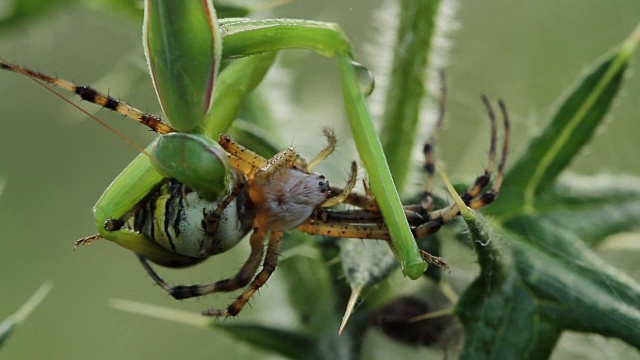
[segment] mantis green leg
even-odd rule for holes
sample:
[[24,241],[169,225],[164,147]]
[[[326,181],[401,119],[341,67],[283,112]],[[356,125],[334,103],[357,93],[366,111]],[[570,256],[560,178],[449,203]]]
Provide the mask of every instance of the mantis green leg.
[[343,94],[350,124],[360,156],[369,174],[376,174],[370,177],[371,189],[378,203],[383,217],[391,235],[391,240],[388,244],[401,263],[403,274],[413,279],[419,278],[427,268],[427,264],[420,255],[420,251],[411,232],[405,214],[378,137],[370,117],[365,99],[360,89],[352,58],[341,55],[338,59],[342,82]]
[[[312,50],[325,57],[337,57],[345,105],[349,121],[359,154],[368,173],[376,175],[371,176],[371,189],[379,204],[380,209],[391,234],[392,240],[389,244],[401,263],[404,275],[414,279],[419,278],[427,267],[413,238],[379,140],[375,131],[358,78],[357,70],[363,70],[361,66],[353,61],[350,44],[337,24],[300,20],[261,20],[239,19],[220,19],[220,27],[223,38],[223,56],[231,58],[295,48]],[[205,124],[205,126],[215,126],[215,124]],[[212,132],[205,129],[205,133]]]

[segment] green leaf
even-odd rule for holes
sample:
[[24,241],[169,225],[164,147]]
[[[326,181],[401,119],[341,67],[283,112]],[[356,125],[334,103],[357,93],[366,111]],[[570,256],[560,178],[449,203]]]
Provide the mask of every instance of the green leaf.
[[605,175],[591,176],[580,176],[573,174],[566,176],[562,176],[557,184],[541,197],[537,205],[542,219],[547,220],[559,226],[570,223],[572,232],[584,242],[590,245],[594,246],[602,242],[607,236],[636,228],[640,220],[640,179],[634,177]]
[[502,230],[494,234],[490,247],[476,247],[482,269],[480,275],[465,291],[455,309],[465,327],[465,343],[461,358],[488,359],[517,358],[544,358],[549,356],[562,331],[567,330],[598,333],[610,337],[617,337],[640,349],[640,284],[597,257],[585,243],[596,244],[609,235],[636,227],[640,217],[640,179],[620,176],[579,177],[572,175],[558,181],[558,176],[594,133],[620,88],[623,72],[640,38],[640,26],[629,39],[586,74],[561,104],[545,130],[531,142],[527,150],[506,177],[499,203],[487,212],[497,214]]
[[[560,226],[537,218],[525,216],[511,221],[506,225],[510,230],[524,235],[511,236],[509,243],[513,248],[514,264],[519,274],[538,300],[541,315],[553,320],[556,325],[566,329],[599,333],[606,336],[617,337],[635,346],[640,348],[640,329],[637,325],[640,321],[640,285],[595,255],[592,251],[564,226]],[[539,240],[535,242],[530,239]]]
[[289,331],[261,325],[251,324],[226,323],[213,325],[214,328],[223,330],[231,335],[237,340],[243,341],[255,346],[271,351],[292,359],[326,359],[313,350],[315,347],[314,341],[307,336],[303,335],[296,331]]
[[[563,227],[532,217],[522,217],[507,224],[510,230],[499,235],[503,240],[478,252],[481,257],[482,273],[464,293],[456,307],[457,313],[465,326],[466,342],[461,358],[483,358],[500,359],[518,354],[519,358],[547,358],[562,330],[593,332],[623,339],[636,347],[640,346],[640,328],[634,325],[640,323],[640,286],[597,257],[577,238]],[[507,336],[503,334],[518,334],[518,336]],[[499,252],[497,248],[506,249]]]
[[508,212],[513,215],[515,207],[521,207],[525,213],[534,213],[536,197],[551,186],[558,175],[570,162],[591,137],[607,112],[620,87],[624,73],[640,41],[640,25],[628,39],[606,56],[581,78],[577,82],[575,86],[561,102],[544,131],[534,138],[518,160],[511,168],[505,177],[501,193],[504,199],[488,211],[499,216]]
[[[499,271],[479,277],[466,289],[456,307],[456,312],[465,328],[465,343],[459,359],[510,359],[514,358],[527,359],[540,359],[547,358],[556,342],[560,332],[551,322],[536,315],[536,303],[529,291],[515,273],[510,273],[506,271]],[[487,252],[495,256],[495,252],[487,248]]]
[[256,324],[218,323],[217,319],[208,318],[198,314],[170,308],[121,299],[111,299],[111,306],[120,310],[161,319],[199,328],[222,330],[231,335],[236,339],[293,358],[305,358],[314,347],[314,343],[312,339],[297,332],[274,328]]

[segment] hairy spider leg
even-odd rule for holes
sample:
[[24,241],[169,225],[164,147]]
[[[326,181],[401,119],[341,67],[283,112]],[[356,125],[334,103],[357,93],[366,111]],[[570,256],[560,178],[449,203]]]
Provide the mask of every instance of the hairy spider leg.
[[488,184],[491,178],[495,163],[496,156],[497,132],[496,117],[493,109],[489,101],[485,95],[482,95],[482,100],[487,110],[491,125],[491,135],[490,146],[487,165],[483,174],[477,177],[472,186],[469,187],[461,197],[464,202],[467,203],[481,192]]
[[[343,201],[345,203],[352,205],[361,209],[366,210],[372,212],[379,212],[379,207],[377,202],[374,197],[370,194],[365,179],[363,182],[365,189],[365,193],[351,192],[348,193]],[[330,191],[337,194],[340,193],[344,193],[345,189],[335,186],[330,186]]]
[[[461,197],[466,205],[473,209],[477,209],[485,206],[493,202],[497,196],[504,177],[504,169],[507,159],[510,131],[510,124],[508,112],[502,100],[497,101],[502,112],[504,131],[504,137],[502,151],[497,173],[492,186],[487,192],[481,193],[482,189],[486,186],[490,179],[490,170],[488,179],[484,180],[486,173],[478,177],[475,183]],[[459,215],[460,211],[458,205],[454,203],[447,207],[430,213],[429,217],[431,221],[445,223]],[[490,115],[495,119],[490,102],[485,102]],[[490,163],[494,162],[491,159]]]
[[292,147],[291,147],[279,152],[272,157],[267,162],[263,167],[258,170],[255,175],[256,179],[265,180],[270,178],[277,173],[284,169],[293,168],[298,158],[298,155]]
[[[231,155],[236,158],[249,164],[258,169],[263,168],[267,165],[268,160],[234,141],[226,134],[221,134],[219,138],[219,144]],[[301,168],[307,172],[310,172],[313,167],[333,153],[337,143],[336,137],[332,129],[324,128],[323,133],[327,139],[328,143],[314,158],[314,159],[308,162],[296,155],[295,165]]]
[[323,128],[323,134],[327,139],[328,143],[326,147],[319,152],[311,161],[308,161],[305,167],[307,171],[311,171],[312,168],[332,154],[335,150],[337,143],[337,139],[333,130],[327,128]]
[[266,180],[278,171],[285,168],[291,168],[297,162],[298,157],[293,148],[290,147],[278,153],[268,160],[234,141],[226,134],[219,135],[219,143],[230,156],[232,166],[245,173],[251,182],[256,176]]
[[[502,150],[502,157],[498,167],[498,174],[492,185],[492,189],[477,199],[472,199],[469,203],[469,207],[476,209],[482,207],[495,200],[504,178],[504,171],[509,145],[509,141],[510,123],[506,107],[503,101],[500,99],[498,103],[503,117],[503,124],[505,131]],[[490,196],[490,199],[486,198]]]
[[41,81],[57,86],[74,93],[80,96],[84,100],[100,105],[105,108],[119,113],[127,117],[131,118],[148,127],[152,130],[160,134],[166,134],[176,132],[173,128],[158,117],[152,114],[145,113],[140,110],[110,96],[103,94],[89,86],[83,85],[77,85],[69,81],[52,77],[42,73],[23,67],[5,62],[0,59],[0,69],[4,69],[25,75],[46,87]]
[[[211,248],[214,237],[217,233],[222,215],[225,210],[238,196],[242,191],[246,189],[247,183],[243,180],[234,181],[234,185],[231,192],[224,197],[218,204],[215,211],[207,213],[205,210],[203,216],[203,228],[206,229],[207,237],[202,246],[202,250]],[[244,178],[244,176],[240,175],[239,176]]]
[[342,222],[342,219],[335,221],[330,220],[325,222],[312,218],[311,218],[297,228],[299,230],[314,235],[349,238],[372,239],[383,240],[387,241],[391,240],[387,227],[381,223],[357,223],[359,222],[348,223]]
[[229,162],[232,167],[238,170],[244,174],[251,174],[257,170],[259,168],[257,168],[250,164],[234,156],[235,155],[228,154]]
[[[318,209],[314,215],[314,219],[324,223],[338,223],[377,224],[383,224],[384,220],[380,211],[360,209],[350,209],[346,211],[342,210],[324,209]],[[404,212],[410,225],[416,226],[424,223],[425,218],[413,210],[416,205],[405,206]]]
[[[252,166],[253,168],[251,172],[245,172],[248,175],[256,170],[264,167],[268,160],[234,141],[226,134],[220,134],[218,141],[228,154],[232,155],[232,159],[237,159],[237,162],[232,162],[232,164],[235,168],[238,162],[243,162]],[[236,167],[240,170],[244,172],[245,167],[244,168]]]
[[[262,270],[258,273],[240,296],[224,310],[215,310],[203,311],[202,314],[206,316],[226,317],[235,316],[239,313],[251,298],[255,292],[259,290],[268,280],[276,268],[280,249],[280,242],[284,232],[272,232],[269,241],[264,259]],[[264,234],[256,232],[260,236],[264,239]]]
[[[444,118],[447,98],[447,92],[444,72],[441,72],[441,95],[439,105],[438,119],[434,130],[428,142],[424,145],[423,152],[425,161],[423,169],[425,174],[424,179],[424,187],[420,206],[415,209],[420,215],[426,215],[432,212],[434,203],[432,193],[436,159],[435,154],[435,147]],[[491,133],[490,146],[488,156],[488,160],[483,173],[477,177],[472,185],[461,196],[462,200],[467,204],[487,186],[491,179],[495,163],[496,155],[497,133],[496,119],[494,111],[486,96],[482,95],[482,100],[487,110],[489,119],[491,124]]]
[[354,160],[351,164],[351,170],[349,180],[346,186],[341,191],[338,195],[328,198],[324,203],[319,206],[323,207],[329,207],[345,202],[349,197],[351,193],[357,182],[357,165]]
[[[351,223],[347,224],[338,222],[321,222],[314,219],[309,219],[296,229],[314,235],[319,235],[335,237],[368,239],[373,240],[381,240],[389,242],[391,239],[388,229],[383,223],[379,224],[365,224]],[[432,255],[420,249],[421,258],[428,262],[448,269],[448,266],[442,258]],[[411,228],[415,238],[419,236],[414,232],[415,228]],[[438,231],[439,225],[433,232]]]
[[[499,172],[495,180],[492,189],[483,194],[479,199],[475,199],[488,184],[490,182],[495,164],[496,155],[497,133],[497,124],[495,113],[487,97],[483,95],[482,100],[487,110],[491,125],[490,145],[487,164],[483,173],[476,178],[474,182],[461,196],[463,202],[475,210],[491,203],[497,195],[503,176],[504,165],[506,162],[506,155],[508,148],[508,134],[509,126],[508,117],[503,102],[499,101],[501,109],[503,109],[505,136]],[[420,226],[416,229],[419,234],[429,234],[434,232],[434,226],[437,232],[437,223],[444,224],[459,214],[459,209],[457,205],[453,204],[446,208],[435,211],[432,210],[433,204],[429,190],[426,186],[420,206],[412,209],[422,215],[426,215],[429,222],[436,222],[432,224],[426,223],[422,226],[426,229],[420,229]],[[433,146],[429,145],[433,144],[431,141],[424,146],[425,166],[425,179],[432,179],[435,167],[435,157],[433,157]],[[441,102],[441,110],[444,110],[444,103]],[[443,98],[446,93],[443,86]],[[425,205],[432,207],[427,209]],[[442,120],[442,112],[441,114],[440,121]]]
[[436,123],[432,133],[429,139],[425,144],[423,148],[424,161],[423,168],[424,172],[423,191],[421,198],[421,206],[427,213],[433,209],[434,201],[432,195],[434,174],[436,161],[435,150],[435,144],[437,143],[444,119],[446,110],[447,94],[446,80],[444,71],[439,71],[440,83],[440,95],[438,109],[438,115]]
[[206,284],[170,286],[159,276],[144,257],[138,254],[137,255],[143,267],[154,281],[176,299],[184,299],[201,296],[217,292],[230,292],[245,287],[251,282],[252,278],[257,271],[264,253],[264,246],[265,234],[260,232],[254,231],[250,238],[250,243],[251,251],[248,258],[236,275],[230,278]]

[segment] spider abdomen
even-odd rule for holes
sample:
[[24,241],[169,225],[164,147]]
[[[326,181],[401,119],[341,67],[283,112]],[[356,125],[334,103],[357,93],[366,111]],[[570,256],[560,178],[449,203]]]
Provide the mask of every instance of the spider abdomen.
[[212,202],[200,197],[198,193],[188,188],[179,182],[172,179],[142,201],[135,212],[126,222],[126,227],[141,233],[170,251],[196,258],[203,258],[227,251],[234,246],[250,231],[253,220],[252,211],[248,208],[246,192],[240,194],[224,208],[220,214],[216,214],[221,199]]

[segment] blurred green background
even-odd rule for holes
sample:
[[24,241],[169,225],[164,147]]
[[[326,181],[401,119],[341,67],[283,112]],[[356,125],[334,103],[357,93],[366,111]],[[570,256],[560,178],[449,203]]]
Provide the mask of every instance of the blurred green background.
[[[131,253],[105,241],[72,252],[72,241],[95,232],[90,209],[101,193],[136,154],[136,149],[26,78],[0,72],[0,180],[7,183],[0,197],[0,320],[18,308],[45,279],[55,282],[52,293],[0,351],[0,359],[73,359],[152,358],[156,359],[225,357],[234,358],[273,358],[249,348],[224,335],[126,313],[107,307],[110,298],[122,298],[196,311],[226,305],[232,296],[225,294],[177,303],[152,283]],[[525,140],[543,125],[551,107],[582,70],[629,34],[640,21],[640,2],[633,0],[546,0],[523,2],[490,0],[460,4],[455,20],[457,29],[448,37],[452,47],[446,69],[450,94],[446,124],[438,148],[449,173],[459,179],[472,179],[485,162],[488,137],[487,122],[479,95],[505,99],[513,119],[512,155],[518,155]],[[160,113],[150,80],[140,69],[145,67],[140,38],[141,24],[127,17],[74,5],[0,32],[0,58],[65,78],[92,85],[149,112]],[[319,129],[324,125],[344,125],[335,62],[297,51],[284,59],[286,65],[292,64],[294,72],[289,73],[295,87],[279,89],[302,105],[297,110],[283,109],[295,120],[281,145],[296,144],[306,138],[321,139]],[[635,63],[607,123],[572,166],[573,171],[589,174],[601,172],[640,175],[640,157],[638,153],[640,134],[640,78],[633,75]],[[345,29],[361,62],[373,68],[377,58],[373,12],[382,1],[360,0],[330,1],[297,0],[258,16],[291,17],[337,22]],[[247,255],[247,246],[241,246],[190,270],[161,270],[172,283],[210,281],[232,275]],[[291,323],[285,298],[280,294],[282,280],[277,271],[268,285],[236,321],[267,321],[285,326]],[[140,144],[146,144],[154,135],[134,123],[93,107],[89,109]],[[347,139],[330,166],[343,169],[352,156]],[[602,250],[602,255],[616,264],[624,258],[622,251]],[[370,341],[391,355],[399,345]],[[640,279],[640,267],[627,266],[625,271]],[[317,146],[302,147],[302,154],[313,154]],[[12,1],[0,0],[0,14]],[[605,354],[611,346],[604,341],[599,346]],[[384,24],[377,24],[378,31],[384,31]]]

